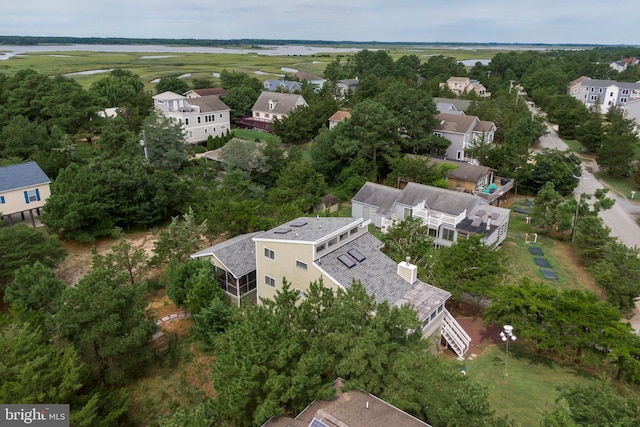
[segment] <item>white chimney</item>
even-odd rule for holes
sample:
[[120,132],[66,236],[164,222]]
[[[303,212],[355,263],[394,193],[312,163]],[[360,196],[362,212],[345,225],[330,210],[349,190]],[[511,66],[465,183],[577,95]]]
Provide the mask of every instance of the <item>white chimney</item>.
[[400,276],[409,283],[412,284],[417,280],[417,266],[410,263],[410,257],[406,257],[406,261],[401,262],[398,264],[397,273]]
[[490,230],[490,224],[491,218],[487,218],[487,221],[486,230]]

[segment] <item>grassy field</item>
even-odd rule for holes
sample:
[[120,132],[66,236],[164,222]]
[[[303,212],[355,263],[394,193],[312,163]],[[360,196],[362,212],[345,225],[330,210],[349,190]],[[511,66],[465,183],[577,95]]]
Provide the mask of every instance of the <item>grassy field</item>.
[[[96,70],[127,69],[139,75],[149,90],[154,90],[154,80],[164,77],[175,77],[191,74],[183,78],[189,83],[195,78],[210,78],[215,82],[219,79],[213,75],[224,70],[250,73],[262,81],[284,75],[283,67],[304,71],[321,76],[327,64],[333,61],[339,56],[348,56],[350,53],[337,53],[296,56],[270,56],[251,53],[242,54],[230,53],[215,54],[205,53],[180,53],[176,54],[95,52],[68,52],[40,52],[17,56],[5,61],[0,62],[0,73],[13,74],[21,69],[29,68],[46,75],[59,75]],[[415,55],[424,61],[434,54],[454,57],[459,60],[476,59],[490,59],[500,50],[486,49],[441,49],[413,46],[377,46],[373,45],[366,48],[387,50],[394,60],[406,55]],[[104,76],[104,72],[92,74],[74,74],[70,76],[79,82],[84,88],[88,88],[93,82]]]
[[573,386],[587,385],[591,381],[590,376],[571,367],[567,367],[522,349],[517,341],[510,343],[508,359],[508,367],[505,376],[505,345],[492,345],[488,347],[475,359],[462,362],[470,379],[486,387],[488,391],[491,405],[498,416],[507,415],[523,427],[530,427],[537,426],[542,411],[550,411],[554,408],[555,400],[559,395],[562,388]]
[[[533,242],[536,229],[534,225],[526,223],[526,214],[511,212],[508,237],[498,250],[503,255],[505,264],[509,272],[507,282],[513,284],[519,283],[524,276],[534,280],[544,281],[556,289],[588,289],[597,291],[592,277],[584,271],[584,266],[580,264],[579,258],[570,242],[547,236],[538,233],[535,245]],[[544,278],[534,260],[534,256],[527,250],[532,246],[540,248],[551,266],[558,276],[558,280],[549,280]],[[531,206],[525,206],[525,201],[530,199],[522,198],[513,202],[509,207],[531,208]]]

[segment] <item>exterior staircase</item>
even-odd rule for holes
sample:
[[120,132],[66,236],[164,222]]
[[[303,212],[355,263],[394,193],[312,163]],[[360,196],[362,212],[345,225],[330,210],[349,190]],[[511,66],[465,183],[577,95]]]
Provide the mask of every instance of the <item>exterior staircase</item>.
[[445,308],[441,330],[441,335],[444,339],[449,347],[456,353],[459,358],[463,359],[469,350],[470,348],[471,338],[464,330],[460,324],[456,321],[453,315]]

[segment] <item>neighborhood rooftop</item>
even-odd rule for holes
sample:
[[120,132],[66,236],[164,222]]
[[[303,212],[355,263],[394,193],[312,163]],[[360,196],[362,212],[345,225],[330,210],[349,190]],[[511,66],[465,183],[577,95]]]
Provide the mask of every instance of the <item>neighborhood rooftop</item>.
[[215,256],[226,268],[231,273],[236,277],[240,277],[256,269],[255,248],[255,244],[253,238],[264,232],[255,232],[234,237],[223,242],[204,249],[191,255],[192,259],[211,256]]
[[346,228],[358,226],[361,221],[359,219],[349,218],[321,217],[301,217],[283,224],[279,226],[267,231],[256,237],[257,239],[274,240],[281,240],[305,242],[315,242],[329,235],[337,232]]
[[0,192],[8,191],[41,184],[50,183],[51,181],[48,177],[37,164],[36,162],[28,162],[26,163],[18,164],[0,167]]

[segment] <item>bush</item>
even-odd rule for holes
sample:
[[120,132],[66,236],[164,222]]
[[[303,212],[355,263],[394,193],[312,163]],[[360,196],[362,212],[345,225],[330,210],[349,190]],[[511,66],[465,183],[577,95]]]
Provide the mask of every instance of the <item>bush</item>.
[[208,151],[206,147],[199,145],[194,148],[194,152],[197,154],[201,154],[206,152],[207,151]]

